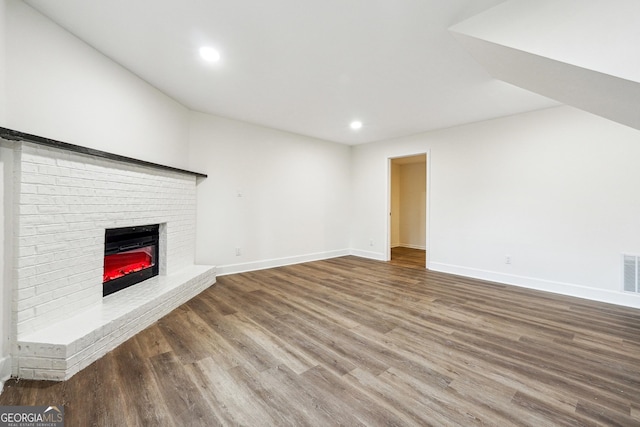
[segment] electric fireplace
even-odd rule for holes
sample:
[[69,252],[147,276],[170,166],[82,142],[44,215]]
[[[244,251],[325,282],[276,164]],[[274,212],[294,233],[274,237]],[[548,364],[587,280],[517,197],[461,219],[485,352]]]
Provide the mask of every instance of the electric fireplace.
[[159,269],[158,257],[159,253],[159,225],[149,225],[109,229],[105,230],[105,248],[103,278],[103,297],[126,288],[147,279],[158,275]]

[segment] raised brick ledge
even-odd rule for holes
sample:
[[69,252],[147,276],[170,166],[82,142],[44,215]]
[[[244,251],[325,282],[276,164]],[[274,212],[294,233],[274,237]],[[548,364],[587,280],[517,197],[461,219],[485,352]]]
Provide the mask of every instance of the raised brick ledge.
[[156,276],[141,283],[105,297],[100,304],[89,308],[84,312],[35,332],[18,338],[15,350],[13,375],[25,379],[56,380],[66,380],[131,337],[216,282],[215,266],[194,265],[167,276]]

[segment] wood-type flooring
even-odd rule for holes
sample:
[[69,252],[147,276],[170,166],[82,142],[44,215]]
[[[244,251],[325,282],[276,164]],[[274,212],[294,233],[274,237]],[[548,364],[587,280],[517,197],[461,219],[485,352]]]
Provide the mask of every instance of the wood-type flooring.
[[391,249],[391,263],[395,265],[407,267],[418,268],[424,269],[426,266],[426,254],[425,250],[421,250],[417,249],[402,247],[395,247]]
[[9,381],[0,397],[0,405],[64,405],[66,426],[212,426],[216,425],[275,426],[551,426],[640,425],[640,310],[621,307],[348,256],[304,264],[220,277],[216,284],[65,382]]

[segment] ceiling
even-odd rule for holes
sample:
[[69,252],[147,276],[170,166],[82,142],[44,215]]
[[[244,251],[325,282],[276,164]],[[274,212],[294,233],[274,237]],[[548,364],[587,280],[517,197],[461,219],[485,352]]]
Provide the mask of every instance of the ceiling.
[[[26,0],[30,5],[93,47],[190,109],[340,143],[357,144],[393,138],[558,105],[555,101],[494,78],[465,50],[447,28],[504,2],[500,0],[270,0],[183,0],[179,2],[167,0]],[[197,54],[202,45],[213,46],[221,52],[221,60],[214,64],[205,63]],[[356,132],[349,127],[351,120],[360,120],[364,126]]]
[[510,0],[451,27],[450,31],[491,75],[501,80],[633,128],[640,130],[640,31],[640,0]]

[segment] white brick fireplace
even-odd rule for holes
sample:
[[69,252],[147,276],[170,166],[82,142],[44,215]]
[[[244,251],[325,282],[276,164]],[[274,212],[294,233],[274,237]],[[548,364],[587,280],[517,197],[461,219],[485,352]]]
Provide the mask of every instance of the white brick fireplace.
[[[215,282],[215,268],[194,265],[196,200],[196,174],[149,165],[128,163],[117,156],[107,158],[65,149],[22,141],[14,143],[14,261],[12,317],[12,374],[21,378],[62,380],[68,378],[159,318]],[[160,275],[103,298],[102,287],[105,229],[160,223]]]

